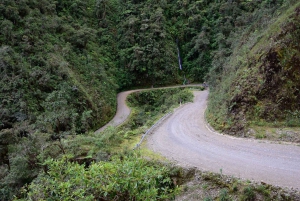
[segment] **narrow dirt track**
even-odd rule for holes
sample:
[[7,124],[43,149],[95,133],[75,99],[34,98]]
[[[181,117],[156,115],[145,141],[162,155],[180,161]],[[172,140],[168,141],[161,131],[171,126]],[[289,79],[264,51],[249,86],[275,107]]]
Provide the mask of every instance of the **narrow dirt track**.
[[[154,151],[158,152],[183,166],[196,167],[202,170],[217,172],[221,172],[227,175],[233,175],[241,178],[250,179],[257,181],[261,181],[272,184],[285,187],[291,187],[300,189],[300,146],[278,144],[262,141],[231,137],[226,135],[222,135],[212,131],[208,128],[204,118],[204,114],[207,103],[208,91],[194,92],[195,98],[193,103],[185,105],[174,112],[153,134],[148,137],[147,146]],[[101,133],[108,125],[116,126],[122,124],[130,114],[130,109],[126,104],[126,98],[129,94],[142,90],[134,90],[123,92],[118,94],[118,104],[116,116],[108,124],[96,131]]]
[[113,119],[108,123],[104,126],[95,131],[95,133],[97,133],[101,132],[107,128],[109,126],[117,126],[121,124],[127,119],[130,114],[131,111],[129,107],[127,106],[126,101],[127,96],[131,94],[132,93],[140,91],[153,90],[171,88],[186,87],[201,86],[203,86],[199,84],[192,84],[188,85],[184,85],[165,87],[156,88],[142,89],[132,90],[119,93],[117,96],[117,111]]
[[132,91],[127,91],[119,93],[117,96],[117,111],[113,119],[108,123],[107,124],[96,131],[95,132],[95,133],[99,133],[106,129],[109,126],[117,126],[123,123],[127,118],[130,114],[131,110],[130,109],[126,104],[126,99],[128,95],[139,90],[130,90]]
[[231,137],[226,135],[222,135],[212,131],[208,128],[204,118],[204,114],[207,103],[208,91],[194,92],[195,96],[194,103],[188,104],[175,111],[173,115],[160,126],[152,135],[148,137],[147,143],[148,147],[154,151],[159,153],[183,166],[196,167],[202,170],[217,172],[221,172],[227,175],[233,175],[238,177],[257,181],[261,181],[275,185],[286,187],[291,187],[300,189],[300,147],[295,145],[288,145],[278,144],[262,141]]

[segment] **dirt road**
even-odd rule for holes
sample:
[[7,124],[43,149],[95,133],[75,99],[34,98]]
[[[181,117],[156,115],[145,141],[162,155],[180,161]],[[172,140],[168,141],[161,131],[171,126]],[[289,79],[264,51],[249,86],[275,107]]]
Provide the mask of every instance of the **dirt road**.
[[138,91],[140,90],[130,90],[132,91],[127,91],[119,93],[117,97],[117,111],[113,119],[107,124],[96,131],[94,132],[97,133],[98,133],[104,130],[109,126],[117,126],[123,123],[127,118],[130,114],[131,110],[130,109],[126,104],[126,99],[128,95],[134,92]]
[[117,126],[123,123],[127,118],[130,114],[131,110],[130,109],[127,105],[126,103],[126,99],[128,95],[134,92],[149,90],[164,89],[168,88],[187,87],[195,87],[203,86],[200,84],[192,84],[188,85],[184,85],[165,87],[154,88],[142,89],[132,90],[119,93],[117,96],[117,111],[113,119],[108,123],[104,126],[95,131],[95,133],[97,133],[101,132],[107,128],[109,126]]
[[153,133],[148,139],[147,145],[151,149],[175,161],[183,166],[187,166],[196,167],[202,170],[217,172],[229,175],[233,175],[238,177],[257,181],[261,181],[279,186],[292,187],[300,189],[300,147],[295,145],[286,145],[254,140],[240,138],[236,138],[216,133],[210,130],[205,123],[204,114],[207,102],[208,91],[195,92],[195,98],[194,103],[186,105],[180,108]]
[[[300,146],[276,144],[261,141],[237,138],[219,134],[212,131],[207,127],[204,117],[204,112],[206,107],[208,92],[203,90],[202,92],[194,92],[195,96],[194,103],[188,104],[180,108],[167,120],[149,137],[147,143],[149,148],[184,166],[196,167],[202,170],[212,171],[247,179],[251,179],[281,186],[292,187],[300,189]],[[141,90],[133,90],[118,94],[118,105],[117,112],[114,118],[105,126],[95,132],[102,132],[108,125],[117,126],[124,122],[131,112],[125,102],[126,98],[129,94]]]

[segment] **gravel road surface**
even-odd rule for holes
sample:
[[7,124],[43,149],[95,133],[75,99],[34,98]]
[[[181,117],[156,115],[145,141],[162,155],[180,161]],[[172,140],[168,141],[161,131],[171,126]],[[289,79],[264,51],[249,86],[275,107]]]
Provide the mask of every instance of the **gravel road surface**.
[[[195,96],[194,103],[184,105],[175,111],[153,134],[148,137],[147,143],[148,147],[154,151],[159,153],[183,166],[196,167],[202,170],[217,172],[224,174],[257,181],[261,181],[275,185],[286,187],[291,187],[300,189],[300,147],[295,145],[276,144],[271,142],[238,138],[220,134],[213,131],[208,127],[204,118],[204,113],[207,103],[208,91],[196,91]],[[130,114],[130,109],[126,104],[126,97],[131,93],[142,90],[133,90],[124,92],[118,94],[117,101],[118,101],[117,112],[114,118],[106,125],[95,132],[102,132],[108,125],[116,126],[122,124]]]
[[96,131],[94,132],[97,133],[101,132],[104,130],[109,126],[117,126],[123,123],[127,118],[130,114],[131,110],[130,109],[126,104],[126,99],[128,95],[134,92],[138,91],[140,90],[130,90],[132,91],[127,91],[119,93],[117,96],[117,111],[113,119],[107,124]]
[[164,122],[153,134],[148,137],[147,146],[154,151],[159,153],[183,166],[196,167],[202,170],[212,171],[235,176],[241,178],[264,182],[284,187],[291,187],[300,189],[300,147],[295,145],[277,144],[271,142],[232,137],[214,132],[208,128],[204,118],[204,114],[207,103],[208,91],[203,91],[199,92],[194,92],[195,96],[194,103],[187,104],[175,111],[173,115]]
[[127,106],[126,101],[127,96],[131,94],[132,93],[142,91],[150,90],[163,89],[169,88],[188,87],[196,87],[203,86],[200,84],[191,84],[189,85],[184,85],[165,87],[154,88],[142,89],[132,90],[119,93],[117,96],[117,111],[113,119],[108,123],[104,126],[95,131],[95,133],[97,133],[101,132],[107,128],[109,126],[117,126],[121,124],[127,119],[130,114],[131,111],[129,107]]

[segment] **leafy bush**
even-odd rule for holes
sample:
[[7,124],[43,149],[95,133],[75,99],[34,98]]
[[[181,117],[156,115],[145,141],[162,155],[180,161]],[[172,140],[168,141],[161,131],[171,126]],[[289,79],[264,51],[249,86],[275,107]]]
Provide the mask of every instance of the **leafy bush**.
[[181,88],[171,88],[167,89],[159,89],[148,91],[143,91],[131,94],[128,98],[127,101],[133,106],[143,107],[149,111],[159,110],[162,105],[166,105],[168,107],[173,106],[171,105],[182,103],[191,102],[193,97],[192,93],[189,89]]
[[157,89],[149,91],[143,91],[134,93],[129,96],[127,100],[130,106],[135,107],[138,112],[133,111],[132,114],[131,125],[131,129],[134,129],[138,127],[146,124],[146,122],[152,119],[157,115],[165,114],[168,111],[172,111],[170,110],[175,107],[180,103],[184,103],[193,101],[193,96],[192,92],[188,89],[182,88],[170,88],[168,89]]
[[29,185],[27,190],[24,191],[25,195],[24,199],[29,200],[163,200],[173,198],[177,191],[177,188],[173,186],[167,168],[157,165],[149,164],[149,162],[140,158],[134,154],[119,158],[115,157],[109,162],[100,162],[91,164],[88,168],[78,164],[69,162],[66,157],[59,160],[48,159],[44,164],[48,170],[42,174]]

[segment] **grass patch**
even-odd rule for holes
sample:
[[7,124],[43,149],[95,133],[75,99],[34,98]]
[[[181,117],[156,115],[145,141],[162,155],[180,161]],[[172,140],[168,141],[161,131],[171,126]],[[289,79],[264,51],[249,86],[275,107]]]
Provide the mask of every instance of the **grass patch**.
[[255,193],[252,187],[248,186],[244,188],[242,192],[241,199],[240,197],[241,201],[254,201],[256,197]]
[[256,135],[255,133],[255,138],[258,139],[262,139],[266,138],[266,137],[265,133],[257,133]]
[[262,126],[255,124],[251,124],[247,132],[247,137],[259,139],[263,139],[271,141],[282,141],[287,142],[300,143],[300,127],[289,127],[283,126],[281,127],[275,126],[272,124],[267,124],[267,123]]

